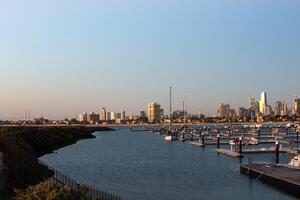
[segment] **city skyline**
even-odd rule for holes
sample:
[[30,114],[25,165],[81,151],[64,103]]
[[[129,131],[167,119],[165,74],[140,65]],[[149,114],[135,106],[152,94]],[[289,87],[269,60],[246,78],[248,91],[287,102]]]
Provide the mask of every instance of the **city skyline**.
[[103,105],[109,110],[124,110],[128,113],[137,114],[142,110],[146,110],[146,105],[153,101],[160,103],[166,111],[169,106],[169,85],[173,87],[173,107],[180,109],[185,95],[188,113],[203,113],[207,115],[215,114],[220,102],[230,103],[231,107],[247,106],[248,96],[254,96],[257,100],[262,90],[268,92],[268,100],[272,106],[277,101],[287,101],[291,108],[294,95],[300,95],[298,84],[299,65],[300,61],[299,41],[300,30],[299,1],[290,0],[286,1],[272,0],[263,1],[256,0],[239,2],[218,0],[210,1],[181,0],[169,1],[148,0],[140,1],[133,0],[125,1],[91,1],[87,4],[84,0],[70,1],[42,1],[30,0],[22,2],[16,0],[0,1],[0,24],[2,28],[0,35],[2,39],[0,50],[0,88],[1,92],[0,107],[0,119],[24,119],[24,110],[30,110],[32,117],[44,116],[52,119],[73,118],[83,111],[98,111]]
[[[250,104],[254,103],[258,103],[258,112],[260,112],[261,107],[260,103],[264,95],[267,100],[265,106],[269,106],[272,112],[276,113],[276,106],[280,103],[284,105],[286,102],[288,111],[293,111],[294,107],[294,102],[295,98],[299,99],[298,95],[294,95],[290,101],[288,98],[276,99],[273,102],[269,101],[270,98],[266,92],[262,92],[256,96],[252,95],[245,98],[244,104],[234,105],[229,102],[224,102],[220,101],[217,105],[213,106],[215,110],[208,114],[200,111],[188,110],[187,106],[185,101],[185,110],[188,114],[195,115],[203,114],[209,117],[212,116],[219,116],[219,111],[218,109],[221,104],[227,105],[232,109],[247,108],[245,109],[252,108]],[[123,112],[126,112],[126,116],[140,116],[141,112],[147,112],[149,108],[149,102],[146,106],[145,104],[142,109],[134,113],[130,112],[126,109],[123,108],[126,106],[121,106],[122,110],[110,109],[106,109],[110,106],[99,107],[89,110],[80,111],[76,113],[72,116],[67,114],[59,118],[52,118],[44,115],[48,113],[35,114],[29,109],[23,110],[23,115],[20,115],[20,117],[4,118],[0,119],[1,120],[21,120],[25,119],[29,120],[34,118],[45,117],[50,119],[59,120],[66,118],[70,118],[70,119],[74,118],[78,119],[78,113],[88,113],[86,114],[93,113],[98,114],[100,119],[102,118],[103,114],[103,108],[107,118],[107,114],[118,114],[122,115]],[[182,100],[177,106],[173,108],[173,111],[182,111],[182,104],[184,100]],[[168,110],[166,109],[170,106],[166,104],[160,108]],[[169,113],[164,114],[169,116]],[[250,102],[250,98],[253,102]],[[173,100],[171,104],[174,104]],[[158,101],[154,103],[159,103]]]

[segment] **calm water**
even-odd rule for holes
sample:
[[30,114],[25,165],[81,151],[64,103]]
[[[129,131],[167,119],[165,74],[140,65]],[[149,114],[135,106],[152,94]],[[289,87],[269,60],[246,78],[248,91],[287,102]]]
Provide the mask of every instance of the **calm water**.
[[[98,138],[79,141],[78,143],[61,149],[54,153],[42,157],[41,160],[56,168],[80,183],[86,184],[98,188],[121,195],[122,199],[127,200],[159,200],[168,199],[176,200],[217,199],[270,199],[274,200],[291,199],[296,199],[288,195],[258,181],[251,179],[246,176],[240,175],[239,170],[240,160],[224,156],[217,156],[214,150],[215,147],[208,147],[203,150],[186,143],[177,142],[169,143],[165,142],[163,136],[156,135],[148,132],[140,132],[130,133],[126,127],[120,130],[112,132],[102,132],[94,133]],[[257,162],[274,160],[273,155],[259,155],[244,158],[242,162],[247,162],[250,160]],[[287,161],[286,157],[282,156],[280,161]]]

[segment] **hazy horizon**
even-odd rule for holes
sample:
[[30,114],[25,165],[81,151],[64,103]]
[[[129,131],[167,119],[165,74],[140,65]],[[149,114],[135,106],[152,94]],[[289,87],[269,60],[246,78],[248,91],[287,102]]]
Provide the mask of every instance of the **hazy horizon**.
[[1,44],[0,49],[0,88],[1,92],[0,105],[0,118],[11,119],[24,118],[24,110],[31,110],[32,117],[44,116],[51,119],[71,118],[82,112],[99,112],[100,107],[106,107],[108,111],[126,110],[128,114],[138,114],[140,110],[145,110],[148,103],[154,101],[159,102],[168,114],[169,86],[173,86],[173,110],[180,109],[185,95],[189,113],[216,114],[219,103],[230,103],[232,107],[247,106],[249,96],[253,96],[258,100],[262,91],[266,91],[271,105],[278,100],[287,100],[290,106],[294,95],[300,95],[298,80],[300,71],[300,25],[300,1],[294,0],[248,0],[244,1],[232,0],[139,0],[113,0],[109,1],[97,0],[84,1],[80,0],[29,0],[25,1],[11,0],[1,0],[0,7]]

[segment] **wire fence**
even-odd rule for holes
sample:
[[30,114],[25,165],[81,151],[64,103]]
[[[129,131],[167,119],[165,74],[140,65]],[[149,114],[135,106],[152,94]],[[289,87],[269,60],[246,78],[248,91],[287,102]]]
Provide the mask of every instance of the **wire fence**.
[[93,198],[101,200],[121,200],[120,196],[100,190],[84,185],[78,183],[59,171],[39,160],[35,157],[29,153],[25,151],[19,146],[5,137],[0,136],[0,151],[2,154],[1,160],[3,165],[2,167],[7,168],[6,172],[8,173],[5,181],[5,186],[0,186],[0,193],[11,194],[14,188],[21,189],[25,189],[30,185],[34,185],[46,180],[62,185],[66,185],[75,191],[83,192]]
[[52,171],[54,172],[54,174],[50,179],[49,177],[49,181],[53,182],[57,184],[66,185],[72,189],[76,191],[83,191],[93,198],[104,200],[121,200],[121,196],[117,195],[111,193],[105,192],[101,190],[92,188],[92,187],[86,185],[80,184],[67,176],[61,172],[48,165],[44,162],[43,161],[39,161],[40,163],[41,164],[47,167]]

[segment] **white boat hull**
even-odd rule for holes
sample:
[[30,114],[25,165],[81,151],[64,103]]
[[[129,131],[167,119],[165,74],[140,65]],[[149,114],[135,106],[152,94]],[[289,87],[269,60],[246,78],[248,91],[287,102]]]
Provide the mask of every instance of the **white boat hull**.
[[167,141],[171,141],[175,140],[174,136],[165,136],[165,140]]

